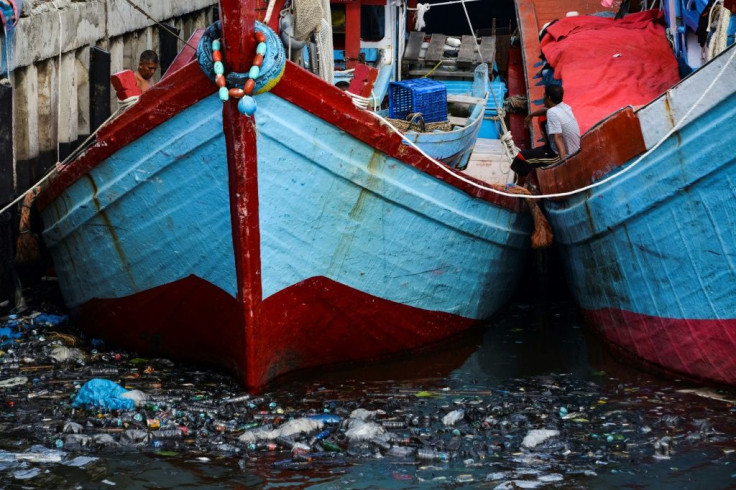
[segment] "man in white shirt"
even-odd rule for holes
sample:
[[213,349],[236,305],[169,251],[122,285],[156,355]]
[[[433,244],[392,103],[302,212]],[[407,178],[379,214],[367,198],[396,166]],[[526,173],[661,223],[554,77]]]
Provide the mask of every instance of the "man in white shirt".
[[[548,85],[545,89],[544,103],[545,107],[529,114],[524,122],[528,124],[534,116],[546,116],[546,141],[545,146],[522,150],[512,161],[511,168],[517,175],[516,185],[524,185],[526,177],[534,168],[552,165],[561,161],[573,153],[577,152],[580,147],[580,132],[578,124],[569,105],[563,102],[564,91],[561,85]],[[544,128],[544,122],[540,125]]]

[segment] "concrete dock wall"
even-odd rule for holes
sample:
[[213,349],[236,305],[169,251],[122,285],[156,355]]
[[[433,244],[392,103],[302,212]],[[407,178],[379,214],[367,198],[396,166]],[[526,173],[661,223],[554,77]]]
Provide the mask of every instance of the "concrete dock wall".
[[[118,107],[116,97],[109,83],[109,74],[128,69],[136,70],[138,57],[143,50],[152,49],[159,54],[162,67],[168,66],[174,55],[196,29],[211,24],[217,15],[217,0],[25,0],[20,19],[11,42],[3,38],[2,50],[8,48],[9,76],[0,76],[0,206],[4,206],[42,177],[50,167],[61,161]],[[0,215],[0,302],[9,299],[10,307],[17,282],[13,263],[15,238],[18,232],[18,208]],[[159,24],[167,25],[178,32],[178,39]],[[162,74],[160,67],[153,80],[158,80]],[[148,16],[135,9],[131,2],[143,10]]]

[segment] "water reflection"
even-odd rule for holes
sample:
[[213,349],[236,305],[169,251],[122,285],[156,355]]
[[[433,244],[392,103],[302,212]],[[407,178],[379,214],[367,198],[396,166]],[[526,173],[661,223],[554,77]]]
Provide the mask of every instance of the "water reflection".
[[[701,387],[653,375],[619,360],[582,327],[572,303],[565,297],[536,297],[535,303],[517,302],[504,309],[488,326],[436,346],[380,362],[336,366],[299,373],[282,379],[263,394],[265,402],[257,407],[223,408],[222,399],[240,393],[234,379],[220,373],[179,364],[147,362],[128,366],[135,376],[127,382],[162,386],[153,392],[163,396],[187,393],[180,412],[209,400],[219,412],[204,423],[196,410],[180,420],[192,426],[190,435],[167,450],[150,446],[62,447],[64,462],[16,460],[35,443],[53,450],[65,420],[77,420],[88,434],[101,430],[97,414],[72,412],[64,402],[75,390],[60,378],[84,378],[83,369],[35,371],[36,387],[48,386],[48,397],[29,398],[14,390],[0,390],[0,399],[7,409],[2,415],[0,441],[0,487],[119,488],[421,488],[444,486],[487,486],[491,488],[727,488],[736,486],[736,411],[733,392],[710,388],[711,399],[697,395],[708,393]],[[395,429],[394,446],[415,451],[397,457],[375,444],[350,442],[336,426],[330,438],[341,452],[320,451],[298,459],[282,448],[252,449],[237,440],[245,425],[281,421],[308,413],[333,413],[346,417],[356,408],[383,412],[377,419],[406,422]],[[417,448],[429,448],[452,455],[449,461],[428,461],[417,457]],[[556,434],[533,446],[524,443],[536,429]],[[75,454],[98,458],[93,462],[79,467],[66,464]],[[442,419],[456,410],[464,411],[459,423],[448,425]],[[144,374],[146,365],[156,366],[155,375]],[[155,408],[148,407],[145,417],[159,416]],[[227,429],[214,430],[215,421]]]

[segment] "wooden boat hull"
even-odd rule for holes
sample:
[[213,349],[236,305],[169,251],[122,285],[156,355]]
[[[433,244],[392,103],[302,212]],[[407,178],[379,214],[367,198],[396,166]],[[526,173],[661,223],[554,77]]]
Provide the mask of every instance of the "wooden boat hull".
[[[660,371],[695,380],[736,385],[736,229],[736,160],[731,149],[736,142],[732,121],[736,118],[735,66],[732,48],[640,109],[625,108],[596,125],[582,136],[581,151],[557,166],[536,171],[544,194],[566,193],[601,181],[599,186],[568,196],[547,200],[545,204],[564,263],[569,286],[590,325],[622,353]],[[525,38],[537,30],[527,21]],[[572,1],[559,8],[575,9]],[[525,1],[528,21],[531,2]],[[527,56],[535,50],[525,44]],[[527,76],[532,65],[527,59]]]
[[722,151],[736,143],[736,137],[730,123],[736,116],[736,95],[732,95],[685,126],[623,176],[588,192],[583,196],[547,203],[546,207],[560,247],[570,288],[589,322],[612,344],[652,366],[685,377],[727,384],[736,384],[736,268],[732,259],[736,254],[736,159],[731,151]]
[[[372,358],[437,342],[490,317],[514,292],[528,250],[531,220],[518,203],[475,189],[420,155],[371,115],[354,107],[347,95],[289,63],[274,91],[256,97],[257,172],[240,176],[256,191],[244,197],[245,206],[234,205],[228,168],[221,101],[196,65],[189,65],[166,79],[98,136],[99,142],[61,172],[50,188],[38,198],[45,226],[44,239],[52,254],[65,300],[91,334],[145,353],[218,364],[238,374],[248,388],[259,388],[285,372],[317,365]],[[235,240],[236,215],[258,213],[248,240]],[[247,257],[257,265],[249,276],[238,272],[237,257]],[[244,311],[242,299],[245,292],[256,300]]]

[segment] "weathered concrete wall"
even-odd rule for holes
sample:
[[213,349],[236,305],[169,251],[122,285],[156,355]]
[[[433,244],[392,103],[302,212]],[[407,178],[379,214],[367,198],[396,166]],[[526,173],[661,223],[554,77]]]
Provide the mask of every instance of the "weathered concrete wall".
[[[211,24],[216,13],[218,0],[91,0],[24,0],[21,17],[9,48],[9,80],[0,80],[0,85],[12,87],[11,97],[2,97],[0,129],[7,139],[0,149],[0,208],[28,188],[94,130],[90,112],[93,108],[99,116],[100,107],[91,107],[90,50],[95,47],[109,53],[109,73],[136,68],[138,57],[143,50],[152,49],[158,52],[161,32],[165,32],[159,23],[174,27],[179,33],[177,44],[180,50],[195,29]],[[12,295],[11,277],[13,251],[0,246],[0,302]],[[18,219],[0,219],[0,244],[14,242]],[[108,114],[118,109],[115,94],[111,89]],[[148,14],[150,18],[134,8],[130,1]],[[161,77],[160,69],[153,78],[157,81]]]
[[[127,69],[135,69],[139,53],[146,49],[158,50],[159,25],[132,7],[128,0],[89,0],[82,2],[66,0],[44,1],[25,0],[23,13],[29,15],[20,19],[10,51],[11,80],[17,94],[22,95],[14,98],[16,126],[14,132],[16,161],[24,161],[37,157],[42,153],[56,150],[57,143],[73,143],[82,134],[89,134],[89,48],[96,46],[109,52],[111,56],[110,69],[112,73]],[[179,28],[181,39],[188,39],[194,29],[208,25],[212,20],[216,0],[132,0],[155,20]],[[113,92],[110,102],[111,110],[115,111],[117,103]],[[179,41],[179,48],[183,47],[183,41]]]

